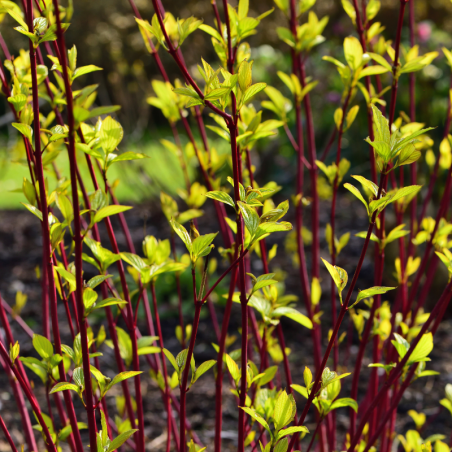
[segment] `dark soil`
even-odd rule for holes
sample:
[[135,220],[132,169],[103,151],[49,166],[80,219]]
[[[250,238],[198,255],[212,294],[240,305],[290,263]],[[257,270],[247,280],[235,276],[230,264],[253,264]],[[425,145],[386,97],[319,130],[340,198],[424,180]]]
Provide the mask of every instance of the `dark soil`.
[[[17,290],[24,292],[29,299],[21,315],[35,332],[41,333],[41,290],[35,269],[41,266],[41,236],[38,220],[26,211],[2,211],[0,215],[0,293],[9,305],[13,305]],[[427,414],[427,426],[421,433],[423,439],[435,432],[449,436],[452,423],[449,413],[438,404],[444,396],[445,383],[452,383],[452,367],[450,351],[452,347],[451,321],[445,319],[435,339],[435,347],[428,367],[442,373],[438,376],[420,379],[407,390],[398,410],[396,433],[404,434],[415,426],[406,411],[413,409]],[[194,430],[211,452],[213,448],[215,410],[215,383],[211,370],[195,384],[188,394],[188,417]],[[145,375],[142,381],[145,415],[147,451],[164,451],[166,435],[166,421],[161,396],[156,384]],[[337,211],[338,236],[350,230],[351,238],[346,250],[339,258],[338,265],[352,273],[361,250],[362,240],[353,236],[366,228],[367,220],[362,209],[352,210],[349,198],[341,196]],[[137,250],[141,249],[142,236],[151,234],[163,239],[169,237],[170,230],[157,205],[138,206],[128,213],[127,218]],[[309,331],[291,321],[283,321],[287,344],[292,351],[290,357],[294,382],[303,384],[302,373],[305,365],[312,366],[313,361]],[[0,411],[17,444],[24,444],[24,439],[19,414],[14,401],[6,373],[1,369],[0,374]],[[162,288],[159,292],[165,347],[176,353],[181,350],[174,334],[174,329],[178,322],[174,295]],[[237,410],[235,398],[229,393],[229,381],[226,376],[224,390],[223,423],[224,451],[236,451],[237,423]],[[215,353],[211,345],[216,339],[211,319],[206,312],[200,326],[195,354],[198,363],[215,358]],[[277,256],[271,265],[273,270],[278,268],[287,274],[286,292],[300,295],[300,285],[297,271],[285,256],[283,238],[279,233]],[[348,319],[341,331],[348,331],[340,349],[340,373],[352,370],[359,343],[356,333],[348,326]],[[323,350],[326,345],[327,332],[331,325],[331,313],[329,297],[329,277],[322,267],[323,291],[321,309],[325,312],[322,318]],[[30,339],[16,321],[11,321],[14,338],[21,343],[21,356],[34,355]],[[373,250],[370,251],[359,280],[359,288],[373,286]],[[109,376],[117,371],[113,355],[110,349],[104,345],[101,350],[105,354],[101,359],[102,371]],[[392,263],[397,251],[388,249],[384,285],[394,285]],[[200,232],[210,232],[216,228],[213,222],[214,213],[207,208],[207,213],[199,223]],[[71,344],[70,336],[63,305],[59,309],[63,343]],[[238,306],[234,306],[229,333],[239,337],[240,313]],[[366,357],[360,380],[361,395],[368,387],[370,357]],[[39,379],[30,372],[41,406],[45,406],[45,389]],[[347,411],[339,410],[337,416],[341,441],[348,425]],[[439,284],[432,289],[428,302],[433,303],[448,277],[441,271],[438,276]],[[187,322],[191,321],[192,315],[189,287],[184,292],[184,309]],[[126,243],[118,224],[114,222],[120,248],[126,251]],[[329,205],[322,204],[321,221],[323,225],[328,221]],[[350,390],[350,379],[344,379],[341,397],[347,397]],[[108,395],[108,403],[112,413],[116,413],[114,393]],[[222,318],[221,299],[214,307],[221,325]],[[322,229],[322,256],[329,257]],[[0,434],[0,451],[9,451],[9,447]],[[311,413],[306,424],[311,431],[316,427]],[[80,402],[76,400],[75,405],[83,421],[85,416]],[[257,260],[250,269],[257,274],[262,271]],[[98,317],[92,326],[96,332],[103,319]],[[93,269],[86,266],[86,279],[94,275]],[[286,381],[281,365],[277,380]],[[140,322],[140,330],[147,335],[144,322]],[[149,367],[143,358],[142,369],[146,371]],[[312,260],[307,246],[307,261]],[[297,397],[300,409],[304,402]],[[301,300],[297,308],[304,311]],[[309,225],[310,220],[306,217],[305,224]],[[107,237],[104,230],[101,237]]]

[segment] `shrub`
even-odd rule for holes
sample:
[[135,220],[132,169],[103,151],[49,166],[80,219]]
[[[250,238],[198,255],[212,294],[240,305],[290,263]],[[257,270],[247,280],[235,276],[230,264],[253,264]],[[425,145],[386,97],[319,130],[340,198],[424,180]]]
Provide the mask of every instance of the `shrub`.
[[[414,3],[401,0],[395,42],[384,40],[382,23],[374,21],[381,2],[342,0],[343,8],[354,24],[358,35],[345,38],[342,55],[322,57],[337,68],[343,88],[341,105],[334,113],[335,128],[323,153],[317,153],[313,116],[310,94],[318,83],[307,75],[306,62],[324,40],[328,17],[318,18],[312,9],[316,0],[274,1],[287,16],[287,26],[275,30],[292,56],[292,73],[278,72],[284,92],[253,78],[252,51],[246,39],[268,24],[270,11],[257,17],[250,16],[248,0],[240,0],[236,8],[223,1],[221,15],[215,0],[211,1],[217,22],[211,26],[194,17],[177,19],[157,0],[152,1],[155,13],[150,22],[142,18],[133,0],[129,3],[146,46],[161,74],[151,85],[155,94],[146,100],[167,118],[175,141],[163,140],[164,147],[179,159],[186,187],[180,194],[187,208],[162,191],[160,198],[162,210],[171,227],[171,238],[144,237],[142,253],[135,249],[124,213],[132,207],[118,204],[109,175],[109,169],[147,158],[145,154],[118,151],[124,134],[121,124],[111,116],[119,106],[93,106],[98,85],[82,86],[83,75],[102,69],[93,65],[77,66],[77,47],[66,48],[65,35],[73,14],[72,1],[64,8],[55,0],[25,1],[22,10],[15,2],[1,1],[1,11],[17,22],[15,30],[28,38],[29,49],[13,60],[0,36],[6,59],[0,73],[2,88],[12,112],[30,174],[23,182],[24,206],[40,221],[42,241],[42,331],[31,332],[19,315],[25,299],[19,294],[14,310],[2,299],[0,317],[6,335],[0,342],[1,361],[11,383],[28,450],[39,450],[33,428],[43,435],[42,449],[57,451],[66,443],[73,452],[82,452],[88,441],[91,451],[145,450],[149,441],[145,434],[142,380],[150,377],[160,389],[167,423],[166,450],[205,450],[186,414],[190,387],[209,371],[216,380],[214,451],[221,449],[225,373],[229,375],[238,421],[238,451],[288,452],[295,449],[392,451],[397,407],[411,382],[438,374],[427,368],[436,332],[452,295],[451,225],[447,221],[452,179],[450,123],[450,101],[439,156],[432,151],[431,126],[416,122],[416,73],[430,65],[439,52],[420,53],[415,41]],[[281,187],[270,181],[256,181],[252,158],[258,142],[265,146],[278,134],[287,137],[297,157],[296,181],[290,201],[273,202]],[[178,295],[180,323],[174,332],[182,349],[175,355],[165,347],[156,289],[163,274],[175,274],[171,290]],[[341,156],[342,140],[358,115],[366,116],[370,175],[346,175],[354,164]],[[337,203],[350,192],[354,196],[353,209],[364,209],[368,222],[367,230],[356,235],[364,240],[354,264],[352,251],[345,259],[350,232],[338,237]],[[294,381],[290,370],[301,364],[291,357],[280,320],[284,317],[310,331],[311,343],[297,344],[297,351],[313,358],[313,365],[303,369],[303,381]],[[284,293],[283,275],[270,268],[278,246],[266,246],[282,233],[287,235],[284,265],[298,275],[304,309],[296,308],[296,296]],[[209,34],[218,60],[210,63],[201,58],[196,72],[186,66],[182,50],[191,33]],[[407,450],[450,450],[442,435],[420,438],[426,415],[411,411],[417,428],[396,439]],[[202,312],[207,306],[216,330],[215,360],[196,362],[194,352]],[[440,261],[448,268],[449,280],[428,314],[424,309]],[[12,333],[7,313],[30,334],[36,356],[24,356]],[[219,232],[198,231],[203,202],[213,203]],[[231,351],[230,320],[234,301],[241,306],[240,348]],[[358,291],[364,260],[374,246],[374,286]],[[395,113],[400,79],[409,78],[410,114]],[[397,287],[383,286],[388,247],[399,250],[394,264]],[[191,274],[192,294],[189,325],[183,315],[181,277]],[[211,298],[225,282],[230,281],[220,328]],[[180,80],[167,74],[159,55],[167,51],[178,67]],[[321,248],[320,208],[329,211],[325,234],[329,257]],[[100,350],[112,348],[117,372],[113,379],[105,376],[109,364]],[[228,143],[228,154],[219,153],[211,145],[207,129]],[[405,9],[410,8],[410,47],[401,45]],[[56,160],[59,153],[69,160],[70,178],[60,178]],[[364,393],[359,391],[364,360],[370,359],[371,376]],[[340,364],[339,353],[348,353],[354,340],[359,350],[353,363]],[[129,249],[119,249],[113,216],[117,216]],[[339,427],[335,411],[343,408],[349,420],[345,436]],[[18,450],[10,429],[0,416],[0,424],[12,450]],[[199,169],[195,182],[188,172],[190,154],[195,158]],[[70,332],[62,332],[59,305],[63,306]],[[122,390],[114,413],[106,399]],[[451,387],[440,404],[452,412]],[[252,275],[250,263],[261,261],[261,275]],[[42,383],[48,396],[42,400],[35,391]],[[314,431],[305,426],[309,411],[314,418]],[[180,132],[189,137],[186,149],[181,146]],[[87,268],[98,274],[87,280],[83,275]],[[431,201],[436,187],[440,193],[440,203]],[[388,227],[387,211],[394,216],[394,226]],[[443,48],[446,59],[452,66],[452,53]],[[417,182],[427,174],[427,184],[423,189]],[[90,172],[79,171],[84,159]],[[30,406],[37,423],[32,428]],[[222,273],[215,272],[219,256]],[[51,189],[48,178],[57,176]],[[336,149],[330,164],[324,163]]]

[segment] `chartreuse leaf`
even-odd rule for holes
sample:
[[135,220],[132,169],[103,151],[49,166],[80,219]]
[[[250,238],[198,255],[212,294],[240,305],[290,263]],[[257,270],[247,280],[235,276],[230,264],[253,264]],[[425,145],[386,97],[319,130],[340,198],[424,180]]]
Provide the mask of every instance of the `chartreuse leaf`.
[[161,350],[160,347],[152,346],[144,346],[146,347],[139,348],[138,351],[138,355],[140,356],[144,355],[160,353]]
[[124,252],[119,256],[125,261],[139,272],[140,272],[147,267],[147,265],[145,261],[139,256],[135,254],[131,253]]
[[341,0],[342,6],[347,15],[349,16],[355,26],[356,23],[356,12],[352,3],[351,0]]
[[303,377],[306,388],[308,389],[312,386],[311,385],[313,378],[312,372],[309,368],[305,366],[305,369],[303,373]]
[[112,441],[111,442],[107,450],[107,452],[112,452],[116,450],[123,444],[137,431],[139,430],[136,429],[132,429],[126,431],[122,433]]
[[93,290],[89,288],[85,288],[84,292],[83,293],[83,301],[85,309],[86,310],[88,309],[94,304],[98,297],[98,294]]
[[20,351],[20,346],[18,342],[16,341],[17,342],[13,345],[14,344],[10,344],[10,350],[9,355],[12,362],[14,364],[15,361],[19,355]]
[[260,424],[266,429],[270,436],[271,439],[273,436],[271,432],[270,428],[268,424],[263,417],[260,416],[254,409],[246,407],[239,407]]
[[173,354],[168,350],[164,348],[163,351],[165,355],[168,359],[178,374],[179,372],[179,366]]
[[203,31],[216,39],[220,42],[224,41],[223,40],[223,39],[219,32],[209,25],[203,24],[199,26],[199,29]]
[[103,208],[96,212],[96,213],[94,217],[94,222],[97,223],[103,220],[104,218],[132,209],[132,207],[128,206],[115,205],[112,205],[104,207]]
[[66,382],[60,382],[56,384],[55,384],[50,391],[49,394],[54,394],[52,393],[60,392],[66,390],[72,390],[78,393],[79,391],[79,387],[74,384]]
[[407,414],[412,418],[416,425],[416,428],[419,429],[425,424],[426,420],[426,415],[423,413],[419,413],[414,410],[409,410]]
[[[273,450],[275,452],[287,452],[288,446],[288,440],[287,438],[283,438],[276,444]],[[276,437],[275,440],[276,442]]]
[[431,332],[424,334],[414,349],[408,360],[408,365],[414,363],[418,362],[425,361],[430,353],[433,349],[433,336]]
[[346,116],[346,126],[345,130],[349,129],[353,123],[359,111],[359,105],[356,105],[352,107]]
[[87,282],[86,284],[89,288],[93,289],[103,282],[112,277],[114,275],[96,275]]
[[408,196],[412,196],[418,193],[422,187],[421,185],[411,185],[413,186],[409,186],[403,187],[397,190],[392,196],[389,201],[389,203],[392,203],[401,199]]
[[72,80],[73,80],[78,77],[92,72],[97,71],[103,70],[103,69],[94,65],[86,65],[88,66],[83,66],[76,69],[75,70],[72,76]]
[[[252,292],[254,292],[263,288],[264,287],[271,285],[277,284],[278,282],[277,280],[271,279],[274,274],[270,274],[266,275],[263,275],[258,278],[253,286]],[[263,276],[269,276],[269,278],[263,278]]]
[[126,305],[128,301],[112,297],[110,297],[97,302],[96,302],[92,309],[93,310],[97,310],[108,306],[121,305]]
[[73,379],[74,383],[78,386],[80,392],[84,390],[85,386],[85,381],[84,377],[83,368],[81,367],[76,367],[73,372]]
[[255,210],[255,209],[249,206],[245,202],[238,201],[238,205],[244,221],[245,225],[249,232],[252,237],[257,230],[259,226],[259,216]]
[[212,242],[218,234],[218,233],[213,233],[202,235],[193,240],[192,245],[192,249],[193,259],[195,260],[210,253],[213,246]]
[[132,378],[142,373],[142,371],[126,371],[118,374],[114,377],[112,381],[108,384],[107,389],[108,390],[109,389],[116,384],[121,382],[127,379]]
[[342,69],[346,67],[343,63],[336,59],[332,57],[328,56],[323,56],[323,60],[330,62],[337,66],[338,68]]
[[229,205],[235,208],[235,204],[233,200],[230,196],[230,195],[225,192],[221,191],[210,191],[205,194],[206,197],[210,198],[215,200]]
[[54,354],[54,350],[52,345],[50,341],[46,338],[43,336],[34,333],[32,341],[34,347],[36,351],[41,357],[42,358],[46,360],[50,359]]
[[352,70],[355,71],[361,66],[363,55],[363,50],[361,45],[359,41],[356,37],[346,37],[344,40],[344,52],[346,60]]
[[275,429],[278,431],[287,425],[293,420],[296,413],[296,406],[295,401],[292,395],[288,395],[284,389],[279,395],[276,401],[273,416],[274,421],[275,425]]
[[108,161],[108,165],[121,161],[125,161],[136,160],[148,158],[150,157],[144,154],[130,151],[129,151],[118,155],[111,160]]
[[378,194],[379,189],[378,185],[362,176],[356,175],[352,175],[353,178],[359,181],[364,188],[368,190],[376,197]]
[[364,299],[372,297],[372,296],[387,293],[388,291],[396,289],[396,287],[375,286],[368,289],[360,291],[356,300],[350,307],[350,308],[357,304],[360,301]]
[[306,316],[295,309],[291,307],[287,306],[283,306],[275,309],[272,313],[272,318],[278,318],[284,316],[289,318],[304,326],[309,329],[312,329],[313,327],[312,321]]
[[104,452],[103,440],[102,437],[101,433],[98,432],[96,435],[97,451],[98,452]]
[[307,427],[303,426],[292,426],[285,429],[280,429],[276,437],[276,441],[283,437],[289,435],[291,435],[295,433],[309,433],[309,431]]
[[221,99],[230,93],[231,89],[231,87],[220,87],[222,88],[218,88],[214,89],[207,94],[205,95],[204,99],[212,101],[213,100]]
[[322,373],[321,388],[324,389],[334,382],[335,382],[350,375],[352,373],[346,373],[339,375],[338,376],[336,371],[331,371],[327,366],[323,371]]
[[174,230],[178,236],[179,236],[186,246],[190,254],[191,255],[193,251],[193,247],[192,242],[190,235],[187,231],[184,226],[183,226],[173,219],[171,219],[170,222]]
[[[186,364],[188,353],[188,349],[183,349],[176,357],[176,362],[179,368],[179,376],[184,371]],[[190,367],[193,375],[196,369],[194,355],[192,354],[190,363]]]
[[239,106],[243,105],[250,100],[256,95],[267,87],[267,83],[256,83],[256,84],[249,86],[249,87],[245,92],[241,100],[241,105]]
[[270,366],[272,367],[268,367],[264,372],[264,375],[258,380],[258,384],[259,386],[263,386],[267,384],[271,381],[272,381],[275,376],[277,372],[278,368],[277,366]]
[[238,367],[237,363],[233,360],[231,356],[227,354],[225,354],[225,361],[229,372],[236,383],[238,383],[239,380],[241,376],[239,367]]
[[22,16],[22,13],[19,7],[14,2],[10,1],[3,1],[1,6],[2,6],[1,10],[2,9],[1,13],[3,14],[6,12],[21,25],[24,29],[28,30],[28,27]]
[[387,73],[388,71],[387,67],[380,65],[376,65],[372,66],[369,66],[361,70],[359,74],[359,79],[369,76],[383,74],[383,73]]
[[366,201],[358,189],[352,185],[348,183],[346,183],[345,182],[344,187],[348,190],[357,198],[363,203],[366,208],[367,213],[369,214],[369,207]]
[[392,67],[391,65],[383,56],[376,53],[368,52],[368,55],[376,62],[384,67],[389,71],[392,71]]
[[347,272],[343,269],[337,266],[332,265],[322,258],[322,260],[330,274],[338,290],[339,296],[342,305],[342,290],[346,287],[348,280],[348,276]]
[[122,107],[119,105],[113,105],[111,106],[107,106],[97,107],[90,110],[89,115],[90,118],[97,118],[97,117],[118,111]]
[[385,369],[386,373],[389,374],[389,373],[396,365],[395,363],[391,363],[387,365],[379,363],[372,363],[367,366],[369,367],[381,368]]
[[[17,94],[13,97],[8,97],[8,102],[9,102],[13,105],[15,110],[19,114],[20,112],[27,103],[27,96],[24,94]],[[20,131],[20,130],[17,126],[22,127],[22,123],[15,123],[12,125],[18,130]]]
[[331,405],[328,411],[332,411],[338,408],[345,407],[351,407],[357,414],[358,410],[358,404],[355,399],[349,398],[342,398],[340,399],[336,399]]
[[401,360],[405,356],[409,348],[409,343],[403,337],[396,333],[394,333],[395,340],[392,340],[391,343],[393,344],[397,351]]
[[[58,435],[59,442],[60,441],[65,441],[72,433],[72,429],[71,425],[67,425],[61,429]],[[77,422],[77,426],[79,430],[84,429],[88,429],[88,425],[85,423],[81,422]]]
[[42,212],[36,207],[26,203],[20,203],[25,207],[32,213],[42,221],[43,221]]
[[37,375],[38,375],[44,384],[46,383],[48,379],[47,370],[47,365],[40,360],[36,358],[30,357],[20,357],[19,360]]
[[205,373],[216,364],[216,360],[210,360],[202,363],[196,370],[194,374],[192,374],[192,383],[194,383]]
[[108,429],[107,422],[105,415],[103,411],[104,410],[100,410],[101,414],[101,424],[102,428],[100,432],[102,441],[103,444],[107,444],[107,441],[109,441]]
[[100,131],[99,142],[102,147],[107,154],[111,152],[116,149],[116,148],[122,140],[123,136],[123,129],[120,123],[115,120],[110,116],[109,116],[103,120]]
[[103,398],[104,394],[105,396],[107,379],[95,366],[91,365],[90,366],[90,370],[93,375],[97,381],[98,384],[100,389],[101,395]]

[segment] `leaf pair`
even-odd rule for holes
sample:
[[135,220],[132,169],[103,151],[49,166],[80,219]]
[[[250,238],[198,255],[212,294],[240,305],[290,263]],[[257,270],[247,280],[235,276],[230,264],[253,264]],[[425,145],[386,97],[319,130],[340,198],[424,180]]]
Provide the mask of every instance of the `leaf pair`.
[[214,246],[212,243],[218,233],[212,233],[199,236],[193,239],[187,231],[184,226],[183,226],[173,219],[171,219],[170,222],[173,229],[176,233],[181,239],[184,243],[189,253],[192,262],[192,266],[194,266],[197,260],[201,257],[205,257],[210,253]]
[[[182,380],[182,376],[184,372],[188,353],[188,349],[183,350],[175,357],[168,349],[163,349],[163,352],[170,362],[175,370],[180,384]],[[191,376],[191,381],[189,387],[190,387],[205,373],[216,364],[216,360],[209,360],[204,362],[197,368],[196,368],[194,356],[192,354],[190,365],[192,373]]]

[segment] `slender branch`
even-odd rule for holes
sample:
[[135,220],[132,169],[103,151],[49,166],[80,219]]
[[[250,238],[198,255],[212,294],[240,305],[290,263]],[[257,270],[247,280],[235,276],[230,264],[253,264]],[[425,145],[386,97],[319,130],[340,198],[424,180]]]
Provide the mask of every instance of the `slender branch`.
[[11,448],[12,452],[18,452],[18,451],[11,436],[1,415],[0,416],[0,427],[4,434]]
[[[27,444],[30,450],[37,450],[37,446],[29,414],[25,404],[22,392],[18,383],[10,372],[10,382],[13,392],[20,414]],[[1,304],[0,307],[0,321],[5,333],[7,341],[9,345],[14,344],[14,340],[8,319],[5,314],[6,307],[9,307],[0,295]],[[21,362],[18,360],[18,367],[24,377],[26,377],[25,371]],[[18,320],[18,316],[16,316],[15,320]],[[23,379],[28,383],[26,378]]]
[[442,294],[428,318],[413,341],[412,341],[406,354],[391,372],[384,384],[367,409],[362,418],[356,433],[351,440],[348,452],[354,451],[364,428],[372,412],[378,404],[381,399],[392,385],[399,377],[401,373],[420,340],[426,332],[436,316],[446,304],[450,301],[452,289],[452,280],[447,285]]
[[79,328],[82,348],[83,366],[83,370],[85,382],[85,400],[88,419],[90,442],[90,446],[92,450],[96,450],[97,446],[96,434],[97,430],[93,400],[89,355],[87,327],[87,323],[84,319],[83,288],[82,238],[78,194],[76,169],[75,134],[72,90],[69,79],[64,36],[62,28],[58,0],[53,0],[54,7],[57,25],[58,44],[59,48],[66,96],[67,108],[67,114],[69,130],[69,155],[72,197],[74,214],[75,269],[76,267],[76,296],[79,320]]
[[[49,211],[47,205],[45,181],[42,159],[39,108],[36,52],[32,41],[29,40],[30,67],[31,71],[34,120],[34,127],[35,147],[34,151],[36,162],[35,170],[37,175],[39,187],[42,218],[43,254],[43,260],[46,270],[45,272],[48,284],[48,292],[50,296],[50,304],[53,335],[56,349],[56,353],[61,355],[61,342],[58,319],[56,290],[52,257],[52,250],[50,239]],[[77,451],[82,452],[83,448],[79,431],[75,412],[70,394],[65,390],[64,396],[77,449]],[[27,23],[31,33],[33,30],[33,4],[31,0],[27,0]],[[60,380],[66,382],[64,363],[61,361],[58,365]]]
[[[368,52],[367,51],[367,47],[365,30],[365,26],[363,21],[361,15],[358,5],[357,0],[353,0],[353,5],[355,10],[356,16],[356,26],[359,37],[360,42],[364,53]],[[373,148],[369,144],[369,152],[370,158],[372,179],[375,183],[377,180],[377,174],[376,170],[375,157]],[[373,121],[372,119],[373,115],[370,103],[367,107],[367,115],[369,135],[370,138],[373,142],[374,138]],[[366,76],[365,79],[366,89],[369,94],[371,93],[371,80],[370,76]],[[365,2],[363,2],[363,14],[365,17],[366,11],[365,6]]]
[[244,257],[248,254],[249,249],[245,249],[240,255],[240,256],[236,258],[217,280],[208,291],[204,297],[202,298],[201,302],[205,302],[216,287],[224,278],[230,271],[243,261]]
[[[359,260],[347,293],[342,305],[340,312],[321,364],[317,371],[316,378],[302,413],[298,422],[298,425],[302,425],[304,421],[315,396],[320,386],[321,377],[332,349],[334,343],[336,339],[342,322],[348,309],[348,305],[350,300],[361,270],[370,240],[371,235],[376,221],[377,211],[375,211],[371,218],[363,247],[360,256]],[[380,199],[383,188],[387,179],[386,168],[384,168],[381,177],[378,193],[376,199]],[[293,436],[289,445],[288,452],[291,452],[296,441],[299,435],[296,432]]]
[[165,356],[164,351],[163,333],[162,332],[161,325],[158,312],[157,299],[155,289],[155,284],[151,282],[151,291],[157,328],[159,339],[161,351],[161,358],[162,364],[163,376],[165,383],[165,402],[167,414],[167,452],[169,452],[171,441],[171,424],[172,420],[171,409],[171,404],[169,382]]
[[[186,405],[186,399],[188,376],[195,343],[200,319],[200,314],[203,303],[196,300],[196,297],[194,300],[195,308],[195,312],[191,337],[184,368],[182,378],[180,385],[180,430],[179,434],[180,438],[180,452],[186,452],[185,429]],[[196,293],[196,286],[194,286],[194,293]]]
[[191,76],[187,68],[181,59],[179,54],[168,35],[167,31],[166,31],[162,14],[157,4],[157,0],[152,0],[155,11],[157,17],[167,45],[169,50],[168,51],[175,61],[178,66],[184,77],[196,92],[203,102],[213,111],[225,119],[226,123],[228,124],[232,121],[232,117],[214,105],[209,101],[204,99],[204,95],[202,91]]
[[27,398],[30,403],[38,421],[46,438],[47,442],[46,446],[49,452],[57,452],[57,449],[52,439],[52,436],[44,420],[39,406],[35,398],[30,389],[23,379],[20,373],[17,369],[15,365],[11,361],[9,355],[2,342],[0,340],[0,355],[6,364],[11,370],[18,381]]
[[[224,313],[219,344],[219,349],[217,357],[217,370],[216,385],[215,408],[215,452],[221,452],[221,441],[222,419],[222,393],[223,377],[224,373],[223,368],[223,362],[226,345],[227,332],[231,313],[233,296],[236,284],[238,269],[236,264],[232,269],[231,278],[228,296]],[[238,244],[236,244],[236,256],[238,252]]]
[[403,23],[404,14],[406,6],[409,0],[400,0],[400,6],[398,22],[396,35],[395,46],[395,55],[393,65],[393,81],[391,93],[390,109],[389,114],[389,127],[391,128],[392,124],[394,120],[395,112],[395,107],[398,88],[398,80],[399,76],[397,72],[399,67],[399,58],[401,38]]

